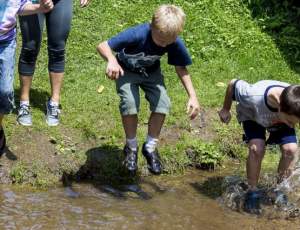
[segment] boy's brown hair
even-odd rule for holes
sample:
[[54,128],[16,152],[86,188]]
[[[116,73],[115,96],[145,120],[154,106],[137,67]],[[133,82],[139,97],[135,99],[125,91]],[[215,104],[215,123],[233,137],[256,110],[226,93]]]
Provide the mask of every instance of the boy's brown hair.
[[299,118],[300,118],[300,85],[290,85],[283,90],[280,96],[280,111],[290,115],[293,115]]

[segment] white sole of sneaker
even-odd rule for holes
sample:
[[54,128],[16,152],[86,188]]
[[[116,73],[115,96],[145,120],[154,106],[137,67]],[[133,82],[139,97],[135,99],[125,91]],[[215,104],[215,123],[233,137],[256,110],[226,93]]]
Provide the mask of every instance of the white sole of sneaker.
[[31,124],[27,124],[17,121],[18,126],[19,125],[25,126],[28,127],[33,125]]
[[55,124],[49,124],[46,120],[46,124],[50,127],[54,127],[59,125],[59,123]]

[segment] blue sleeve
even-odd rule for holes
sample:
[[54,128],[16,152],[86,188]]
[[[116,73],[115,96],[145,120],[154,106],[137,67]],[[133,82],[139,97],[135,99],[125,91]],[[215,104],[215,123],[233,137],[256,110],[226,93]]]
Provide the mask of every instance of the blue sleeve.
[[168,53],[168,64],[176,66],[185,66],[193,64],[191,58],[183,41],[178,37],[177,37],[176,41],[172,44],[169,46]]
[[108,40],[108,44],[113,51],[118,52],[129,46],[130,46],[140,43],[138,42],[142,39],[140,35],[141,35],[141,32],[139,27],[137,25],[136,27],[132,27],[127,29],[126,30],[121,32]]

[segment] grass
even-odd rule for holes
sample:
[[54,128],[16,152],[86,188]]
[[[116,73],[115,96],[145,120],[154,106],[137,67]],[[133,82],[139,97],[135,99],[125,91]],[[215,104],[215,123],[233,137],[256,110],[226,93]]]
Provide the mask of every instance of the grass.
[[[193,60],[193,64],[189,69],[202,107],[215,109],[221,106],[225,88],[216,86],[218,82],[226,83],[231,79],[237,77],[252,82],[262,79],[274,79],[294,83],[299,83],[299,75],[285,57],[270,33],[266,33],[258,22],[253,17],[251,9],[243,0],[211,0],[191,1],[177,0],[168,2],[181,6],[187,15],[185,30],[181,35],[185,41]],[[154,9],[165,1],[154,0],[148,1],[137,0],[131,1],[126,0],[114,1],[93,0],[87,8],[81,9],[78,1],[74,1],[74,12],[71,32],[68,40],[65,77],[62,91],[61,100],[63,111],[61,118],[61,127],[70,130],[76,130],[76,134],[82,141],[93,140],[94,145],[107,144],[122,147],[124,136],[118,108],[119,99],[115,91],[114,82],[106,78],[104,74],[106,64],[98,55],[95,48],[98,43],[107,39],[130,26],[150,21]],[[38,61],[31,94],[32,98],[34,125],[32,131],[42,132],[51,137],[62,140],[61,128],[48,128],[44,121],[44,104],[49,96],[50,87],[47,73],[46,36],[43,37],[43,44]],[[167,88],[173,105],[171,113],[167,118],[165,127],[176,125],[180,127],[189,127],[189,121],[185,113],[186,94],[172,67],[166,64],[166,58],[162,58],[162,64]],[[176,146],[161,145],[162,156],[169,163],[170,173],[185,167],[188,160],[182,154],[191,142],[180,141]],[[231,145],[231,133],[240,133],[240,129],[234,118],[230,129],[217,123],[212,124],[220,134],[224,149],[235,151],[239,158],[243,158],[246,153],[241,153],[240,142]],[[149,113],[146,101],[142,99],[138,135],[141,144],[146,137],[146,125]],[[16,127],[15,122],[16,117],[12,114],[6,121],[7,134],[17,133],[24,127]],[[102,93],[97,92],[98,86],[105,86]],[[15,81],[16,94],[18,95],[19,83]],[[187,134],[186,140],[195,138]],[[15,174],[21,177],[18,170]]]

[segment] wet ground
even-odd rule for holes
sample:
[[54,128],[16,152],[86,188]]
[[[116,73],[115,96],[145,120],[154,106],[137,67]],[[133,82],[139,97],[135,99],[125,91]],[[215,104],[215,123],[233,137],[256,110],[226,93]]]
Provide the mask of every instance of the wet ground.
[[144,178],[139,184],[114,187],[106,185],[93,185],[89,183],[81,184],[73,184],[73,189],[60,187],[46,191],[31,191],[24,188],[2,186],[0,200],[0,229],[173,229],[277,229],[300,229],[300,222],[298,218],[287,220],[281,218],[270,219],[266,217],[261,217],[231,210],[220,203],[217,197],[223,179],[222,172],[209,173],[194,171],[183,176],[175,177],[165,176]]

